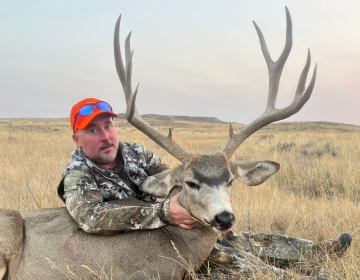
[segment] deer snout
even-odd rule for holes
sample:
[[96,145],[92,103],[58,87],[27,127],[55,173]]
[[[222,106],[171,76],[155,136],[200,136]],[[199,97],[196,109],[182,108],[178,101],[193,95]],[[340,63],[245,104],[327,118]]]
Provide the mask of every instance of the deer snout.
[[216,215],[212,223],[211,224],[215,227],[220,230],[226,230],[231,228],[234,223],[235,219],[234,215],[230,212],[226,211],[224,211],[219,214]]

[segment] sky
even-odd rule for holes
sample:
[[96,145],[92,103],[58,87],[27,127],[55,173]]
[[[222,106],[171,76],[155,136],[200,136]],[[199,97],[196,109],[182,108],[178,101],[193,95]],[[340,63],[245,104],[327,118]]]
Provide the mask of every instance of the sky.
[[117,18],[121,13],[120,42],[123,49],[126,35],[131,31],[131,46],[134,50],[132,84],[140,84],[136,104],[140,114],[154,114],[216,117],[223,121],[243,123],[249,123],[263,113],[266,106],[268,87],[268,75],[267,68],[252,20],[256,22],[264,34],[272,59],[276,61],[284,46],[286,25],[285,6],[289,9],[293,24],[293,47],[282,74],[276,108],[282,108],[290,104],[294,96],[300,74],[305,64],[308,47],[311,52],[312,62],[307,82],[310,81],[315,62],[318,67],[316,83],[311,98],[298,113],[287,120],[292,121],[324,121],[360,125],[360,31],[360,0],[291,0],[255,0],[251,1],[239,0],[220,1],[208,0],[184,0],[180,1],[158,0],[102,0],[52,1],[0,0],[0,118],[15,118],[32,117],[49,118],[68,117],[72,105],[81,99],[88,97],[95,97],[109,102],[117,113],[125,112],[125,101],[122,88],[115,69],[113,50],[114,29]]

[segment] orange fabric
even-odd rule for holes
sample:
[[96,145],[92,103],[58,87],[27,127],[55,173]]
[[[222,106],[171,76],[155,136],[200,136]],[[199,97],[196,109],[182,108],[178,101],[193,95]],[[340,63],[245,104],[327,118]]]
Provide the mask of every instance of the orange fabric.
[[[103,114],[109,114],[114,117],[118,117],[118,115],[109,110],[99,110],[94,104],[93,108],[93,112],[91,114],[84,116],[77,115],[79,109],[84,105],[91,103],[95,103],[102,100],[95,98],[86,98],[73,105],[70,114],[70,125],[73,130],[74,134],[78,129],[83,129],[90,123],[92,119],[98,115]],[[77,114],[76,121],[76,123],[74,124],[74,119]]]

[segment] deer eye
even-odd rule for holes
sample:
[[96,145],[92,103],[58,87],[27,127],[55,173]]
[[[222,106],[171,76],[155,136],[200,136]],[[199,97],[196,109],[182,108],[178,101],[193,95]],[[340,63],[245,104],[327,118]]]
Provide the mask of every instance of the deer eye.
[[186,183],[188,186],[189,187],[193,189],[197,189],[197,190],[201,187],[195,183],[191,181],[186,181]]

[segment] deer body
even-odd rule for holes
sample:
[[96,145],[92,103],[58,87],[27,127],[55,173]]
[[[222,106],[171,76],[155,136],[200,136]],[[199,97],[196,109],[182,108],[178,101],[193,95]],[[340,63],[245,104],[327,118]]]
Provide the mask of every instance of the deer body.
[[[11,210],[0,210],[0,278],[9,279],[65,279],[95,278],[96,274],[117,279],[182,279],[190,270],[196,270],[209,255],[217,239],[217,232],[228,230],[233,225],[235,218],[231,206],[231,186],[234,178],[250,186],[258,185],[264,181],[279,170],[279,164],[270,161],[248,162],[231,160],[231,156],[243,141],[260,128],[272,122],[287,118],[300,110],[310,97],[315,83],[316,67],[309,86],[305,89],[306,79],[310,64],[310,54],[302,72],[293,102],[289,106],[282,109],[276,109],[275,104],[281,72],[291,49],[292,41],[292,27],[290,15],[286,8],[287,28],[285,49],[276,63],[271,60],[263,35],[255,23],[261,46],[269,71],[269,91],[267,108],[261,116],[235,134],[230,124],[229,137],[223,151],[210,155],[195,155],[185,151],[173,141],[171,128],[167,137],[159,133],[141,118],[136,109],[135,103],[138,87],[133,93],[131,84],[132,64],[132,51],[130,51],[130,36],[127,37],[125,47],[126,65],[124,66],[119,46],[119,38],[120,16],[116,24],[114,39],[114,49],[116,69],[124,91],[127,106],[126,111],[127,120],[181,162],[181,165],[147,178],[139,187],[142,191],[158,197],[164,197],[171,195],[173,187],[178,187],[181,191],[178,202],[198,221],[198,228],[186,230],[170,225],[151,230],[141,230],[113,236],[92,235],[83,232],[70,216],[66,208],[43,209],[21,213]],[[145,202],[133,199],[124,199],[110,202],[131,206],[144,204]],[[185,263],[180,259],[179,254],[184,259]]]
[[[69,275],[73,274],[82,279],[88,279],[95,276],[85,266],[103,276],[113,274],[113,279],[153,279],[159,275],[159,279],[181,279],[187,270],[179,264],[180,260],[178,254],[174,248],[174,246],[185,259],[197,269],[209,254],[218,236],[210,228],[198,228],[190,231],[184,230],[176,226],[168,226],[153,230],[146,230],[111,236],[91,235],[82,231],[69,215],[66,208],[55,208],[53,209],[43,209],[21,213],[25,227],[22,244],[9,244],[14,252],[13,258],[7,259],[8,265],[9,279],[66,279],[64,275]],[[18,227],[17,234],[22,238],[22,227]],[[4,210],[0,212],[1,216],[12,210]]]

